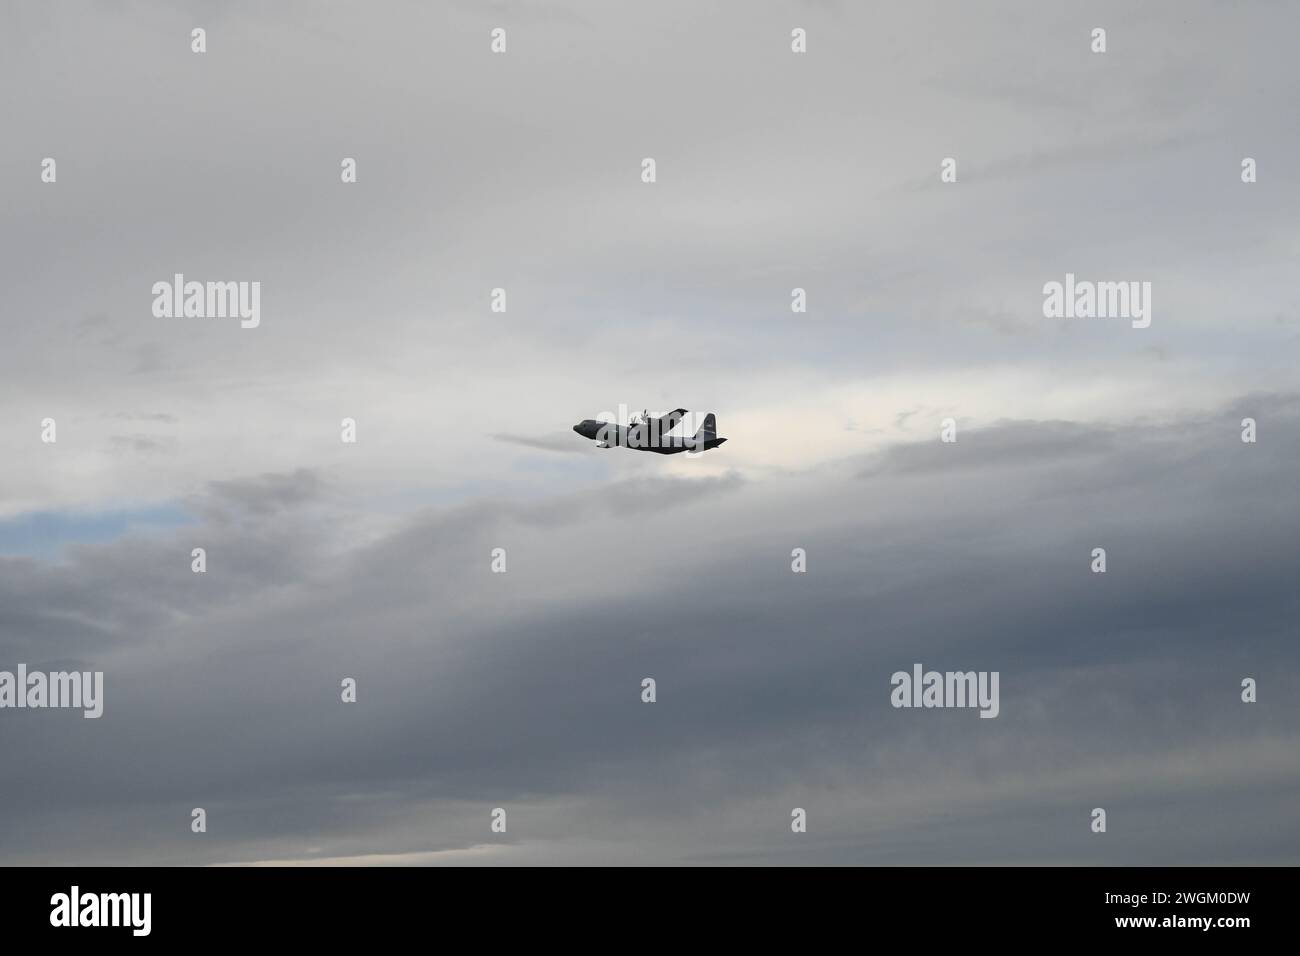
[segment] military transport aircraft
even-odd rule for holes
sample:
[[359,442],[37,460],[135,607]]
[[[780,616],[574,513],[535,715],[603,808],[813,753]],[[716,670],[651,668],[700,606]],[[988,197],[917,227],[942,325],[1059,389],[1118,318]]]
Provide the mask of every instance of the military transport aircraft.
[[574,426],[573,430],[584,438],[596,440],[598,449],[618,446],[664,454],[673,454],[685,451],[700,452],[718,447],[728,440],[717,436],[715,415],[707,413],[700,428],[691,438],[683,435],[673,436],[668,435],[680,422],[688,409],[676,409],[659,418],[650,418],[644,411],[640,419],[634,418],[627,427],[610,422],[587,419]]

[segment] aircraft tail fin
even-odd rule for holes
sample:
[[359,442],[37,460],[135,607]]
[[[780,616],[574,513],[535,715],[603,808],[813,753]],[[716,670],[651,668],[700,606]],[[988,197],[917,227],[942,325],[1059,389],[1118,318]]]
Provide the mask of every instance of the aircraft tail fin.
[[705,417],[703,423],[693,438],[693,442],[698,445],[717,439],[716,420],[714,413],[708,413]]

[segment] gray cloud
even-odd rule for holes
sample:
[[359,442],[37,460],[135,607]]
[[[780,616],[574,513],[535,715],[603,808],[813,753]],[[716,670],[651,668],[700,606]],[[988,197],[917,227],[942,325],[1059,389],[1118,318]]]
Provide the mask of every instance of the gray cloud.
[[124,452],[147,453],[165,452],[171,448],[175,440],[167,436],[155,436],[144,433],[135,433],[128,435],[110,435],[110,442],[115,452]]
[[[1279,826],[1296,818],[1286,799],[1300,787],[1294,643],[1297,501],[1270,481],[1300,437],[1293,397],[1255,403],[1270,440],[1244,446],[1214,421],[1111,429],[1102,442],[1061,423],[1009,423],[959,439],[987,453],[980,467],[884,470],[863,481],[860,462],[767,484],[653,479],[527,505],[493,502],[411,514],[366,545],[347,543],[346,504],[322,499],[318,482],[302,474],[214,484],[207,494],[222,522],[78,551],[62,568],[11,560],[6,580],[27,580],[5,598],[7,659],[36,649],[18,638],[40,621],[42,653],[85,656],[107,671],[107,713],[96,723],[28,713],[4,723],[7,801],[0,827],[15,859],[225,862],[421,852],[437,863],[486,841],[486,810],[501,804],[515,814],[504,860],[654,860],[684,862],[1116,862],[1295,861],[1300,848]],[[1002,716],[892,710],[888,674],[911,665],[1002,671]],[[1086,813],[1106,805],[1122,840],[1088,843]],[[783,835],[790,806],[809,806],[815,838],[797,845]],[[189,806],[207,806],[216,825],[201,843],[184,835]],[[207,542],[210,572],[190,574],[187,545]],[[1088,572],[1089,549],[1100,542],[1111,554],[1107,576]],[[1261,704],[1239,703],[1240,677],[1260,679]],[[340,677],[358,678],[359,703],[338,702]],[[98,820],[95,838],[59,828],[66,819]],[[657,678],[659,703],[639,703],[640,677]],[[809,573],[789,573],[792,546],[809,550]],[[507,547],[508,574],[489,572],[491,547]],[[1042,454],[1023,455],[1024,439],[1038,436]],[[1085,454],[1048,435],[1076,436]],[[260,525],[255,542],[240,515]]]

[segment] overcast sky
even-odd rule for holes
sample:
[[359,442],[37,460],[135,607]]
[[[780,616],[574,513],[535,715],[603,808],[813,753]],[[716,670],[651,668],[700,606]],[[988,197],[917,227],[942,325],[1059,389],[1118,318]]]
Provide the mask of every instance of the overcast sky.
[[[105,714],[0,709],[0,861],[8,863],[1300,863],[1300,453],[1300,126],[1294,117],[1300,9],[1285,2],[855,4],[850,2],[386,3],[7,3],[0,13],[0,303],[0,668],[103,670]],[[695,459],[596,449],[570,426],[620,407],[714,411],[726,446]],[[1000,715],[890,707],[891,673],[924,667],[1001,673]],[[1043,284],[1066,277],[1152,283],[1152,320],[1044,318]],[[261,320],[154,317],[153,283],[186,279],[261,282]],[[208,833],[190,833],[191,808],[207,809]],[[489,832],[491,808],[507,809],[507,833]],[[490,572],[491,549],[507,549],[508,573]],[[492,28],[507,29],[507,53],[489,52]],[[357,159],[357,183],[339,182],[342,158]],[[1092,808],[1107,809],[1107,833],[1090,833]],[[808,833],[791,833],[793,807],[807,809]],[[808,573],[791,573],[791,549],[807,550]],[[489,310],[492,288],[507,289],[508,312]],[[808,313],[791,313],[792,288],[807,290]],[[340,701],[342,678],[357,679],[357,703]],[[944,157],[957,160],[957,183],[939,182]],[[206,548],[208,571],[190,572],[192,548]],[[790,52],[793,28],[807,30],[807,54]],[[1258,703],[1241,702],[1244,677],[1258,680]],[[192,28],[207,30],[207,53],[191,53]],[[340,441],[342,418],[357,420],[356,444]],[[1106,574],[1089,571],[1094,547],[1108,553]],[[1107,52],[1091,52],[1093,27],[1107,29]]]

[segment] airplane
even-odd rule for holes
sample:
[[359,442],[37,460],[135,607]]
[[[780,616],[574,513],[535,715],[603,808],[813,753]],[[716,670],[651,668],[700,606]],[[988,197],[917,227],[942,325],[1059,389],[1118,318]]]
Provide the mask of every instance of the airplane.
[[573,430],[582,437],[597,441],[598,449],[619,446],[662,454],[674,454],[686,451],[700,452],[715,448],[726,442],[727,438],[718,438],[716,431],[716,420],[713,413],[707,413],[700,428],[692,437],[668,435],[681,421],[688,410],[680,407],[659,418],[651,418],[644,411],[639,420],[634,418],[627,427],[615,423],[588,419],[573,426]]

